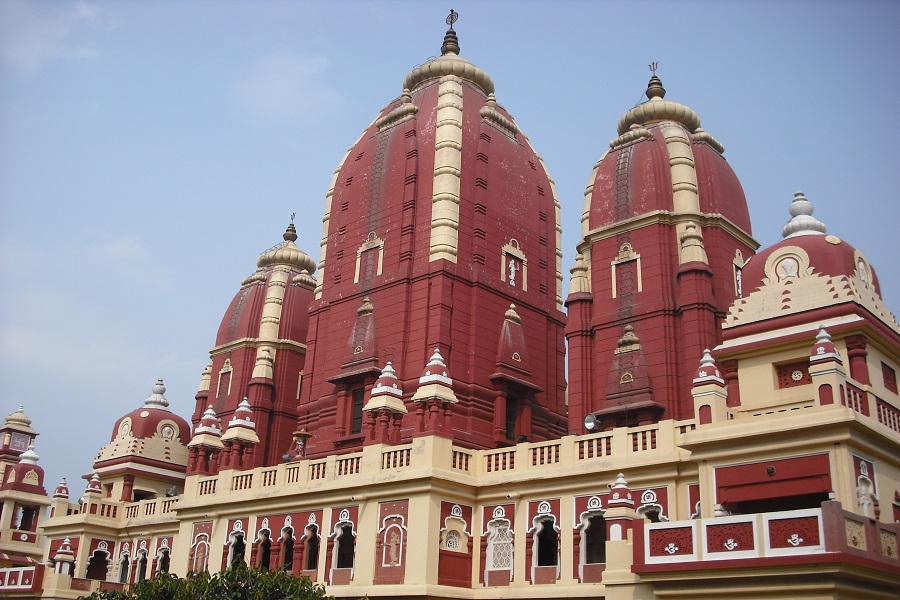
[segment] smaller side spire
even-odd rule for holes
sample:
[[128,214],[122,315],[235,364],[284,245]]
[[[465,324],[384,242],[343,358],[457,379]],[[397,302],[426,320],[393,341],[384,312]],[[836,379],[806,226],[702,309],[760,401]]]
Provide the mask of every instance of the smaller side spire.
[[841,356],[839,351],[833,342],[831,336],[824,325],[819,325],[819,329],[810,356],[810,362],[813,363],[825,361],[833,361],[843,365]]
[[724,381],[713,357],[709,349],[704,349],[704,353],[695,377],[693,380],[694,385],[710,382],[714,382],[724,387]]
[[406,414],[407,412],[402,399],[403,393],[401,382],[397,376],[391,361],[388,361],[382,371],[381,375],[376,381],[371,391],[370,399],[364,407],[363,410],[367,412],[385,409],[395,413]]
[[99,474],[95,472],[92,476],[85,490],[85,494],[95,494],[100,495],[102,492],[102,488],[100,479]]
[[69,491],[66,478],[64,476],[58,484],[55,489],[53,494],[53,498],[60,498],[64,499],[68,501],[69,495]]
[[202,373],[200,383],[198,387],[198,392],[209,392],[211,383],[213,362],[209,361]]
[[708,264],[708,258],[704,246],[703,236],[697,224],[693,221],[688,221],[685,226],[684,230],[679,237],[681,252],[680,260],[682,265],[694,262]]
[[419,385],[412,398],[416,405],[416,435],[430,434],[453,435],[450,420],[450,407],[458,401],[453,388],[453,381],[449,374],[447,365],[439,349],[436,347],[419,380]]

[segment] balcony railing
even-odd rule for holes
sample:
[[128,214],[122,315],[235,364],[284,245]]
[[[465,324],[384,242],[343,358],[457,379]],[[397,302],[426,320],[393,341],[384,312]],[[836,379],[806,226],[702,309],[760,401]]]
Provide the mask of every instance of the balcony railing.
[[585,461],[629,458],[638,455],[659,456],[661,460],[675,452],[680,436],[695,429],[695,421],[666,421],[644,426],[619,429],[580,436],[569,436],[544,442],[522,443],[510,447],[493,450],[475,450],[453,447],[447,453],[435,446],[432,451],[414,453],[412,444],[392,446],[368,446],[358,452],[311,460],[305,460],[247,471],[222,473],[228,478],[228,486],[218,486],[218,476],[205,476],[197,481],[193,494],[200,496],[275,488],[291,489],[313,483],[362,480],[374,473],[407,469],[428,468],[445,469],[474,476],[482,476],[500,473],[525,476],[531,471],[555,468],[575,467]]
[[[821,508],[742,515],[685,521],[655,523],[635,522],[635,572],[655,572],[705,568],[708,561],[735,561],[734,568],[747,568],[739,562],[751,558],[764,565],[770,558],[773,565],[783,563],[783,557],[810,557],[816,555],[831,555],[833,559],[840,560],[842,555],[866,556],[896,569],[900,566],[897,543],[900,525],[875,522],[863,516],[843,510],[838,502],[824,502]],[[718,569],[728,568],[726,562],[716,562]]]

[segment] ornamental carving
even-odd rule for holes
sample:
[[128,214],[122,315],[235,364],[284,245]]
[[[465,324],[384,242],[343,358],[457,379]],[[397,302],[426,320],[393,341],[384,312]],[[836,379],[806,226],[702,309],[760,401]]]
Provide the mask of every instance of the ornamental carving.
[[753,528],[753,524],[749,522],[744,522],[740,523],[716,524],[709,525],[706,529],[707,547],[707,552],[728,552],[738,550],[746,551],[755,549],[755,544]]
[[769,539],[772,548],[784,548],[814,546],[820,545],[818,517],[812,516],[787,519],[770,520],[768,524],[769,530]]
[[898,555],[898,545],[897,536],[895,533],[885,530],[881,530],[880,533],[881,551],[882,555],[891,558],[896,558]]
[[845,519],[845,532],[847,544],[858,549],[865,550],[867,547],[863,524],[857,521],[849,519]]
[[691,555],[694,553],[693,544],[693,527],[678,528],[654,529],[649,531],[649,549],[651,557],[660,557],[680,555]]

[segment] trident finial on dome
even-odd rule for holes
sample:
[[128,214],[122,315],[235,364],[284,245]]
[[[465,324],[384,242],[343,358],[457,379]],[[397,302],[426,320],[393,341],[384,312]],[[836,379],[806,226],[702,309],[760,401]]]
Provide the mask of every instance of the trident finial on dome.
[[646,96],[651,100],[658,97],[660,99],[664,98],[666,91],[656,73],[658,66],[658,62],[654,61],[648,65],[652,73],[652,76],[648,84],[648,87],[646,91]]
[[283,239],[287,242],[295,242],[298,238],[295,226],[293,221],[297,213],[291,213],[291,221],[283,235]]
[[458,55],[460,51],[458,40],[455,30],[453,29],[453,25],[458,19],[459,14],[455,10],[451,9],[449,14],[445,20],[449,28],[446,33],[444,39],[441,49],[441,56],[450,53]]
[[827,233],[825,224],[812,216],[814,206],[805,196],[803,191],[799,190],[794,193],[794,198],[789,208],[789,211],[792,217],[790,221],[783,226],[782,232],[783,238],[787,238],[804,235],[819,235]]

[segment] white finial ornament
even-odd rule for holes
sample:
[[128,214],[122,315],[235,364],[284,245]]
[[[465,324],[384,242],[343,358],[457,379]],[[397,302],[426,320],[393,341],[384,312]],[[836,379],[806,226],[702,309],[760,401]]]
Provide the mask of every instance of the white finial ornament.
[[802,191],[799,190],[794,193],[794,198],[789,208],[792,218],[788,223],[783,226],[782,233],[784,239],[804,235],[822,235],[826,233],[826,225],[812,216],[814,208],[812,203],[807,199]]
[[37,463],[40,458],[34,450],[35,447],[33,442],[31,442],[28,447],[26,451],[22,453],[19,457],[21,464],[29,464],[33,465]]
[[159,408],[168,410],[169,404],[168,400],[164,396],[166,389],[163,383],[163,379],[161,377],[152,388],[152,392],[150,396],[147,397],[144,403],[147,407]]

